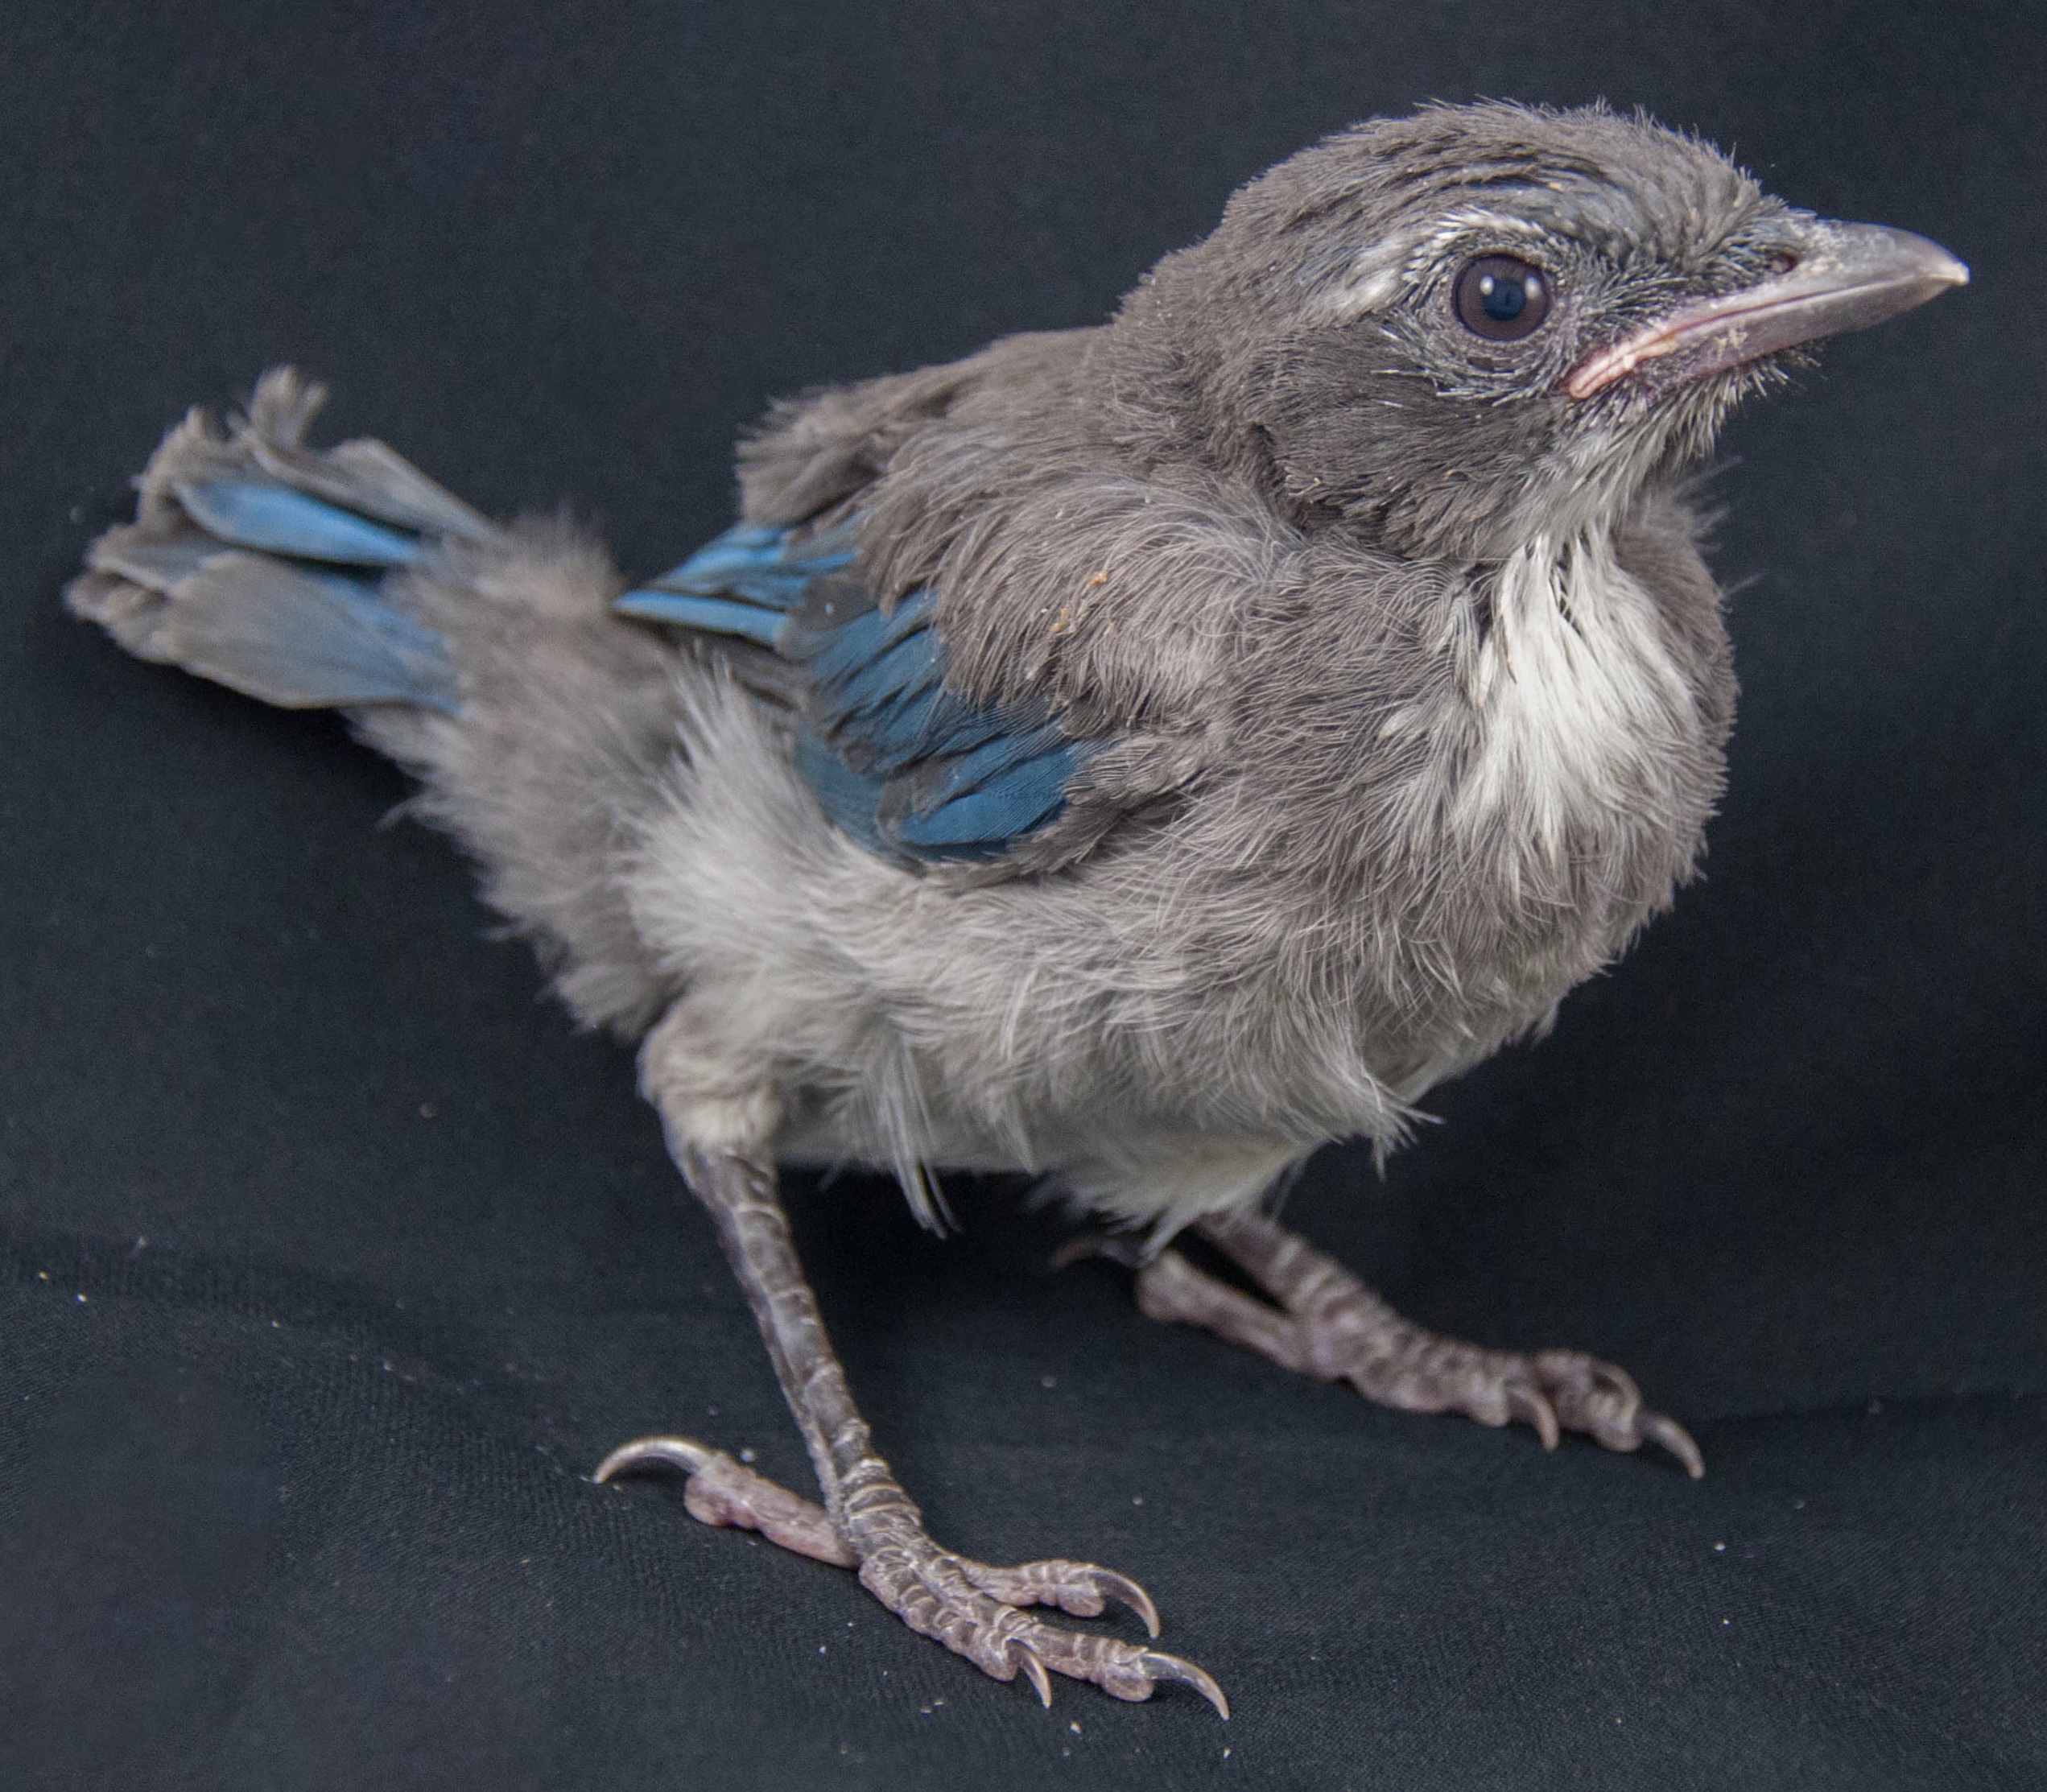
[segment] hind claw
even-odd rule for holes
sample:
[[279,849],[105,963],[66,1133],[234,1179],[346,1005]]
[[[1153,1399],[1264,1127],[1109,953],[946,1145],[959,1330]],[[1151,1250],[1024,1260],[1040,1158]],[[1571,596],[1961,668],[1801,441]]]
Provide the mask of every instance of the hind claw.
[[629,1441],[608,1453],[592,1473],[592,1480],[602,1485],[625,1469],[653,1464],[675,1467],[692,1475],[711,1466],[723,1453],[683,1436],[652,1435]]
[[1141,1238],[1131,1235],[1099,1232],[1080,1233],[1057,1248],[1050,1261],[1050,1266],[1056,1271],[1090,1257],[1104,1257],[1134,1270],[1143,1266],[1148,1254]]

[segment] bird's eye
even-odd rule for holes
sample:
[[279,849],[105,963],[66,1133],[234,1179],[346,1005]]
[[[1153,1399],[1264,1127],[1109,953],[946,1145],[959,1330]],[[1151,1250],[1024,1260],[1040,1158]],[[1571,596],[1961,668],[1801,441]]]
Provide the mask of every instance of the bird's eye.
[[1492,341],[1517,341],[1529,337],[1543,324],[1551,306],[1549,282],[1541,270],[1519,258],[1496,254],[1476,258],[1459,271],[1454,290],[1453,307],[1460,322],[1474,333]]

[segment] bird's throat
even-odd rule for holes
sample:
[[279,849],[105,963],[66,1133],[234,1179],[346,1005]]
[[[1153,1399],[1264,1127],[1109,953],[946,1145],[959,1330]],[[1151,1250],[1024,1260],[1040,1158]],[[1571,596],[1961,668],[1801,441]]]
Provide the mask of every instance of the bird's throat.
[[1697,752],[1701,729],[1696,702],[1673,650],[1657,599],[1622,564],[1610,534],[1537,538],[1501,562],[1490,577],[1490,625],[1469,666],[1466,693],[1478,716],[1479,747],[1458,795],[1456,824],[1524,844],[1553,866],[1644,824],[1656,828],[1678,820],[1677,787],[1686,762]]

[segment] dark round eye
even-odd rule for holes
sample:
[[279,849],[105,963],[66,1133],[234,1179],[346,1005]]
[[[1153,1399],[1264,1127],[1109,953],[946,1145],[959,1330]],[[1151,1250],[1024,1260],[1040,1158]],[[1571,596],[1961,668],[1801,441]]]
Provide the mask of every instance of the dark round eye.
[[1510,255],[1488,255],[1471,260],[1458,275],[1452,303],[1459,321],[1475,334],[1493,341],[1517,341],[1529,336],[1542,324],[1550,308],[1550,291],[1546,276],[1533,265]]

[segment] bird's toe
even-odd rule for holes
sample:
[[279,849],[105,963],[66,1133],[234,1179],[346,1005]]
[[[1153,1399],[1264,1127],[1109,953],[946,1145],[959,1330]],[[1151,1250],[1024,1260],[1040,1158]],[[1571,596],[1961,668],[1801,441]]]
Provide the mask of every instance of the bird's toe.
[[1110,1598],[1119,1600],[1136,1612],[1153,1638],[1159,1635],[1160,1622],[1157,1607],[1142,1586],[1129,1577],[1096,1564],[1051,1559],[1005,1568],[963,1561],[963,1567],[972,1583],[991,1596],[1013,1606],[1050,1605],[1075,1617],[1100,1617]]

